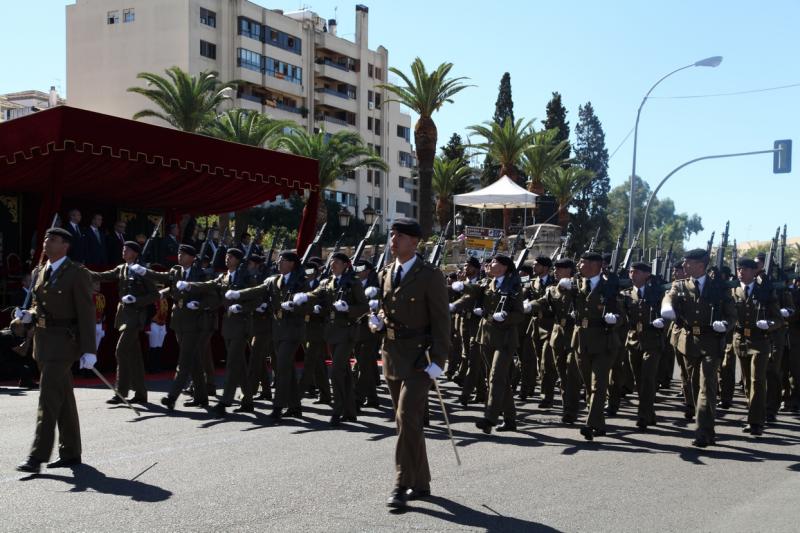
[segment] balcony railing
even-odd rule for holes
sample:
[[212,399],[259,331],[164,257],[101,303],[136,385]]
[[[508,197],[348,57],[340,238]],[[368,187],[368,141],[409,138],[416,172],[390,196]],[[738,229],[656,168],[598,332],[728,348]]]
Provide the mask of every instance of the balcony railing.
[[290,106],[279,102],[275,104],[275,108],[285,111],[298,114],[302,114],[302,113],[301,109],[293,106]]
[[314,89],[316,92],[320,92],[322,93],[329,94],[345,99],[355,99],[354,95],[352,96],[347,93],[340,92],[336,90],[323,87]]

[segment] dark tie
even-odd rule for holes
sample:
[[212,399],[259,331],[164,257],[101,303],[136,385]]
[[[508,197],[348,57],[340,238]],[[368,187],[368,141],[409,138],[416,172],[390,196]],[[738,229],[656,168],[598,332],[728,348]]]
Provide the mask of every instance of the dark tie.
[[403,273],[402,265],[398,265],[395,275],[393,285],[394,288],[399,287],[400,284],[402,280],[402,271]]
[[44,273],[43,279],[45,283],[49,280],[52,274],[52,266],[48,265]]
[[638,295],[639,299],[643,299],[644,293],[644,287],[640,287],[638,290]]
[[335,277],[334,280],[334,289],[338,289],[339,288],[339,284],[340,282],[339,277]]
[[746,300],[749,299],[750,295],[750,287],[748,284],[745,288],[745,298]]
[[188,281],[189,274],[190,270],[189,269],[185,269],[183,279],[186,281]]

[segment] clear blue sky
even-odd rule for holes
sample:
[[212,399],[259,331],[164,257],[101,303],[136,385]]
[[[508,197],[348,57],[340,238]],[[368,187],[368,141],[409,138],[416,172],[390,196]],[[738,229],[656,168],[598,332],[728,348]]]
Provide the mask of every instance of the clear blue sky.
[[[466,127],[491,118],[501,75],[510,71],[516,117],[543,119],[552,90],[561,92],[572,129],[576,125],[578,106],[590,100],[604,126],[609,153],[615,149],[632,129],[640,99],[657,79],[674,69],[712,55],[725,56],[718,68],[694,68],[678,73],[660,85],[646,105],[641,120],[637,172],[653,186],[677,165],[701,155],[769,149],[775,139],[791,138],[800,142],[800,86],[781,90],[712,98],[672,99],[663,97],[727,93],[800,83],[797,30],[800,25],[800,2],[783,0],[763,4],[740,0],[647,2],[637,1],[535,1],[501,2],[408,0],[363,2],[370,8],[370,47],[386,46],[391,64],[404,70],[417,55],[432,67],[445,60],[455,63],[453,74],[467,76],[476,87],[466,90],[434,117],[439,129],[440,146],[454,132],[465,133]],[[665,186],[661,195],[673,197],[679,211],[699,213],[707,230],[691,244],[703,244],[711,230],[720,232],[729,218],[733,235],[740,241],[769,238],[778,224],[789,223],[789,235],[800,235],[796,182],[798,172],[773,176],[771,155],[703,162],[677,173]],[[65,0],[2,1],[0,47],[4,54],[0,93],[28,89],[47,90],[51,84],[66,87],[64,11]],[[355,2],[319,0],[306,4],[327,19],[338,6],[339,35],[353,39]],[[612,186],[626,181],[631,169],[632,136],[611,159],[610,172]],[[268,7],[295,10],[301,3],[256,1]],[[795,168],[800,164],[800,155],[795,147]]]

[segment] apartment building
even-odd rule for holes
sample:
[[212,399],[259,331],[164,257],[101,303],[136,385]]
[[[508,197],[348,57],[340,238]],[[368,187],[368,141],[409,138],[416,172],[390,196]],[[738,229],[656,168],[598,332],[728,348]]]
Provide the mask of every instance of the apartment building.
[[279,119],[290,119],[313,131],[355,131],[384,158],[390,168],[389,172],[361,170],[338,180],[324,195],[348,207],[359,218],[368,205],[382,214],[384,223],[400,216],[417,216],[417,190],[410,173],[415,163],[411,143],[411,117],[394,102],[386,102],[388,93],[376,86],[387,81],[388,50],[381,46],[370,50],[368,40],[368,7],[356,5],[354,41],[337,36],[337,23],[308,10],[292,12],[265,8],[246,0],[78,0],[67,8],[67,92],[72,106],[128,118],[136,112],[153,105],[143,97],[125,90],[142,82],[135,77],[140,72],[161,73],[173,64],[195,75],[204,70],[217,70],[221,80],[241,80],[233,106],[259,111]]
[[64,99],[59,96],[54,86],[51,87],[48,93],[36,90],[30,90],[22,91],[0,95],[0,122],[6,121],[28,115],[38,111],[66,103]]

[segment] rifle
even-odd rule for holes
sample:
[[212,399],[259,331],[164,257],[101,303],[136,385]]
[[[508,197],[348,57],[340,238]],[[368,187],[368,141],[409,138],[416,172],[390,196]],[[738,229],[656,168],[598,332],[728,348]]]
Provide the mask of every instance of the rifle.
[[715,231],[712,231],[709,241],[707,243],[707,249],[706,247],[707,255],[710,257],[713,245],[715,235]]
[[[33,338],[33,327],[26,328],[20,322],[19,327],[12,326],[15,336],[24,338],[23,342],[11,349],[20,356],[25,357],[29,352]],[[44,265],[45,251],[43,244],[37,266],[31,274],[29,287],[23,303],[20,310],[29,310],[32,304],[32,300],[35,283],[42,266]],[[50,229],[56,227],[59,221],[59,216],[57,212],[53,218],[51,224]]]
[[205,239],[202,245],[198,254],[195,258],[194,262],[194,266],[198,268],[202,268],[202,262],[205,257],[208,245],[211,239],[211,228],[207,226],[205,230]]
[[784,268],[785,252],[787,236],[787,227],[784,223],[782,235],[781,233],[780,237],[780,243],[778,248],[777,257],[777,264],[778,270],[777,274],[779,279],[783,280],[785,277]]
[[738,255],[737,242],[734,238],[733,246],[731,254],[731,265],[732,279],[738,279],[737,273],[738,261]]
[[528,257],[529,253],[537,239],[539,234],[542,227],[543,226],[539,225],[531,241],[520,251],[519,255],[515,261],[515,267],[518,271],[524,264]]
[[624,235],[624,230],[619,236],[616,243],[611,255],[609,266],[609,270],[616,273],[616,267],[618,260],[620,251],[622,246]]
[[520,240],[524,245],[524,235],[523,231],[518,232],[512,244],[511,250],[509,255],[512,257],[516,254],[517,250],[520,245]]
[[144,265],[144,261],[153,241],[157,235],[162,222],[163,222],[163,216],[158,218],[158,220],[150,236],[146,241],[138,258],[137,263]]
[[283,228],[278,227],[276,230],[271,241],[270,248],[264,263],[265,267],[264,267],[267,272],[270,272],[273,266],[273,259],[276,246],[277,242],[279,238],[283,232]]
[[562,259],[567,252],[570,246],[572,238],[572,227],[570,223],[567,228],[567,232],[559,249],[559,252],[555,259]]
[[[325,222],[318,231],[312,241],[308,246],[305,251],[300,261],[300,265],[305,265],[311,254],[314,248],[318,243],[324,233],[327,226],[327,222]],[[274,244],[274,238],[273,241]]]
[[635,236],[634,236],[626,253],[623,262],[620,266],[619,272],[623,275],[627,273],[631,265],[632,259],[632,255],[638,243],[639,238],[641,234],[641,227]]
[[440,264],[443,257],[443,252],[446,245],[446,236],[451,226],[451,222],[448,221],[447,225],[441,233],[438,238],[436,243],[433,248],[429,256],[428,262],[438,268]]
[[[365,248],[375,229],[380,219],[380,216],[376,215],[372,223],[364,236],[358,244],[351,260],[352,263],[354,263],[361,259]],[[449,229],[449,222],[448,227]]]
[[772,239],[769,251],[766,256],[763,270],[765,275],[767,279],[771,279],[773,274],[775,260],[776,250],[780,236],[780,226],[776,231],[775,237]]
[[[222,235],[220,238],[219,246],[215,250],[213,256],[212,255],[210,266],[213,272],[214,266],[216,263],[221,252],[222,247],[225,246],[225,241],[227,237],[229,230],[230,226],[229,221],[226,224]],[[221,223],[221,217],[220,220]]]
[[592,238],[588,246],[587,252],[588,251],[594,251],[595,248],[599,239],[600,229],[602,228],[598,227],[595,234]]
[[379,257],[376,264],[375,263],[375,268],[376,272],[380,271],[384,267],[387,262],[389,258],[390,251],[390,247],[391,233],[388,233],[386,243],[384,248],[384,252]]
[[724,263],[724,259],[725,251],[728,245],[729,233],[729,220],[726,223],[725,229],[722,235],[719,247],[718,246],[714,269],[715,269],[717,275],[721,275],[722,268]]
[[673,253],[673,243],[671,243],[667,253],[666,258],[663,264],[661,273],[660,274],[661,278],[666,282],[671,282],[671,272]]
[[503,235],[502,236],[502,232],[495,240],[491,251],[491,256],[489,257],[493,257],[497,254],[501,240]]
[[320,280],[325,279],[330,276],[330,271],[332,259],[333,254],[339,251],[341,246],[342,241],[345,237],[345,233],[343,231],[335,243],[332,252],[328,256],[325,266],[320,276]]

